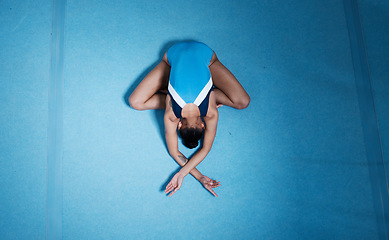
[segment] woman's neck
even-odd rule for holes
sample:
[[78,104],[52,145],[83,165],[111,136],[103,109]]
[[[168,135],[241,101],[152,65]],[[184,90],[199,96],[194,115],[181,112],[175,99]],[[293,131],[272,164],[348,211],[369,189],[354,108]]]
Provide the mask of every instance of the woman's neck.
[[197,105],[196,105],[192,103],[187,103],[182,109],[182,110],[181,114],[182,118],[190,118],[199,117],[200,115],[200,111]]

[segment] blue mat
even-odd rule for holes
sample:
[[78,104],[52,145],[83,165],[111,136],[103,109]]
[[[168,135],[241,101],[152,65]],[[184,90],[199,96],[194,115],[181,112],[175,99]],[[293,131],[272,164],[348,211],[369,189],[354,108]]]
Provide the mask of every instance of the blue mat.
[[[385,186],[385,179],[371,177],[371,160],[367,156],[369,149],[362,127],[368,124],[361,119],[360,96],[355,85],[357,79],[343,1],[302,1],[291,3],[283,1],[121,1],[67,1],[63,11],[64,34],[63,74],[56,77],[63,80],[63,105],[60,129],[61,148],[57,148],[62,174],[62,184],[50,191],[50,176],[58,179],[58,174],[51,175],[49,149],[59,147],[47,138],[53,132],[49,96],[51,40],[52,6],[47,2],[39,1],[19,3],[4,0],[0,6],[1,44],[0,65],[1,95],[0,130],[2,138],[0,146],[0,235],[2,239],[44,239],[47,232],[64,239],[382,239],[385,235],[381,209],[376,209],[376,181]],[[135,111],[128,106],[127,98],[143,78],[161,59],[165,51],[173,44],[185,40],[197,40],[205,43],[215,51],[222,63],[230,69],[251,96],[250,106],[242,111],[222,106],[214,147],[198,168],[201,172],[223,184],[215,190],[220,197],[215,198],[190,175],[185,178],[182,187],[171,199],[164,194],[163,187],[179,167],[169,155],[164,141],[163,111]],[[385,47],[384,27],[375,24],[388,18],[385,12],[378,12],[377,8],[389,9],[382,1],[366,1],[360,1],[361,17],[366,37],[367,61],[370,65],[375,111],[380,128],[384,158],[388,148],[387,104],[387,62],[381,61],[388,53],[374,44],[378,38]],[[62,207],[57,226],[46,222],[50,194],[58,188],[62,189],[60,199],[53,206]],[[180,148],[186,156],[194,153],[180,144]]]

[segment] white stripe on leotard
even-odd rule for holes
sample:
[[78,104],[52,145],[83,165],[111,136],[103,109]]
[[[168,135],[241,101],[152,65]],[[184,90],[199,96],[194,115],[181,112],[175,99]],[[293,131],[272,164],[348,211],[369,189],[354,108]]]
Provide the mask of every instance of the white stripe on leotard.
[[171,84],[170,81],[168,85],[168,90],[170,94],[171,94],[173,98],[180,107],[183,108],[186,104],[186,103],[179,95],[175,90]]
[[207,96],[213,85],[212,77],[211,77],[206,85],[202,90],[194,102],[195,105],[199,106]]

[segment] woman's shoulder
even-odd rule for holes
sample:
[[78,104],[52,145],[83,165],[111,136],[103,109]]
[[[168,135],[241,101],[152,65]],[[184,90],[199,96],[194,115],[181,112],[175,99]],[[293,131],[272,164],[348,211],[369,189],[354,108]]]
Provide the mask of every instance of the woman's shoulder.
[[204,118],[205,121],[213,119],[218,118],[218,112],[216,103],[216,99],[214,91],[212,91],[209,96],[209,104],[207,112],[207,114]]
[[167,94],[166,98],[166,102],[165,115],[164,113],[165,119],[171,120],[169,121],[173,122],[177,122],[177,124],[179,120],[174,113],[173,108],[172,110],[172,105],[171,98],[169,94]]

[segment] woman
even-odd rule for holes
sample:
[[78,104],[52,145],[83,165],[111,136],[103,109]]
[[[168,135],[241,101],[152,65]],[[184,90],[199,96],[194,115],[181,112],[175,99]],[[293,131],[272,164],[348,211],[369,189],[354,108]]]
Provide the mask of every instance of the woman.
[[[215,53],[205,44],[199,42],[189,41],[175,44],[165,53],[162,60],[141,82],[130,96],[129,100],[130,106],[137,110],[158,109],[165,109],[164,119],[166,140],[169,153],[182,168],[170,181],[165,190],[171,196],[181,187],[184,177],[190,173],[210,192],[217,197],[212,188],[220,186],[220,182],[211,179],[199,172],[196,167],[208,154],[212,146],[216,133],[218,118],[218,107],[225,105],[238,109],[246,108],[251,100],[249,96],[235,77],[218,59]],[[178,149],[177,127],[185,145],[190,148],[196,147],[203,136],[202,148],[197,151],[189,161]],[[168,88],[168,95],[160,93]]]

